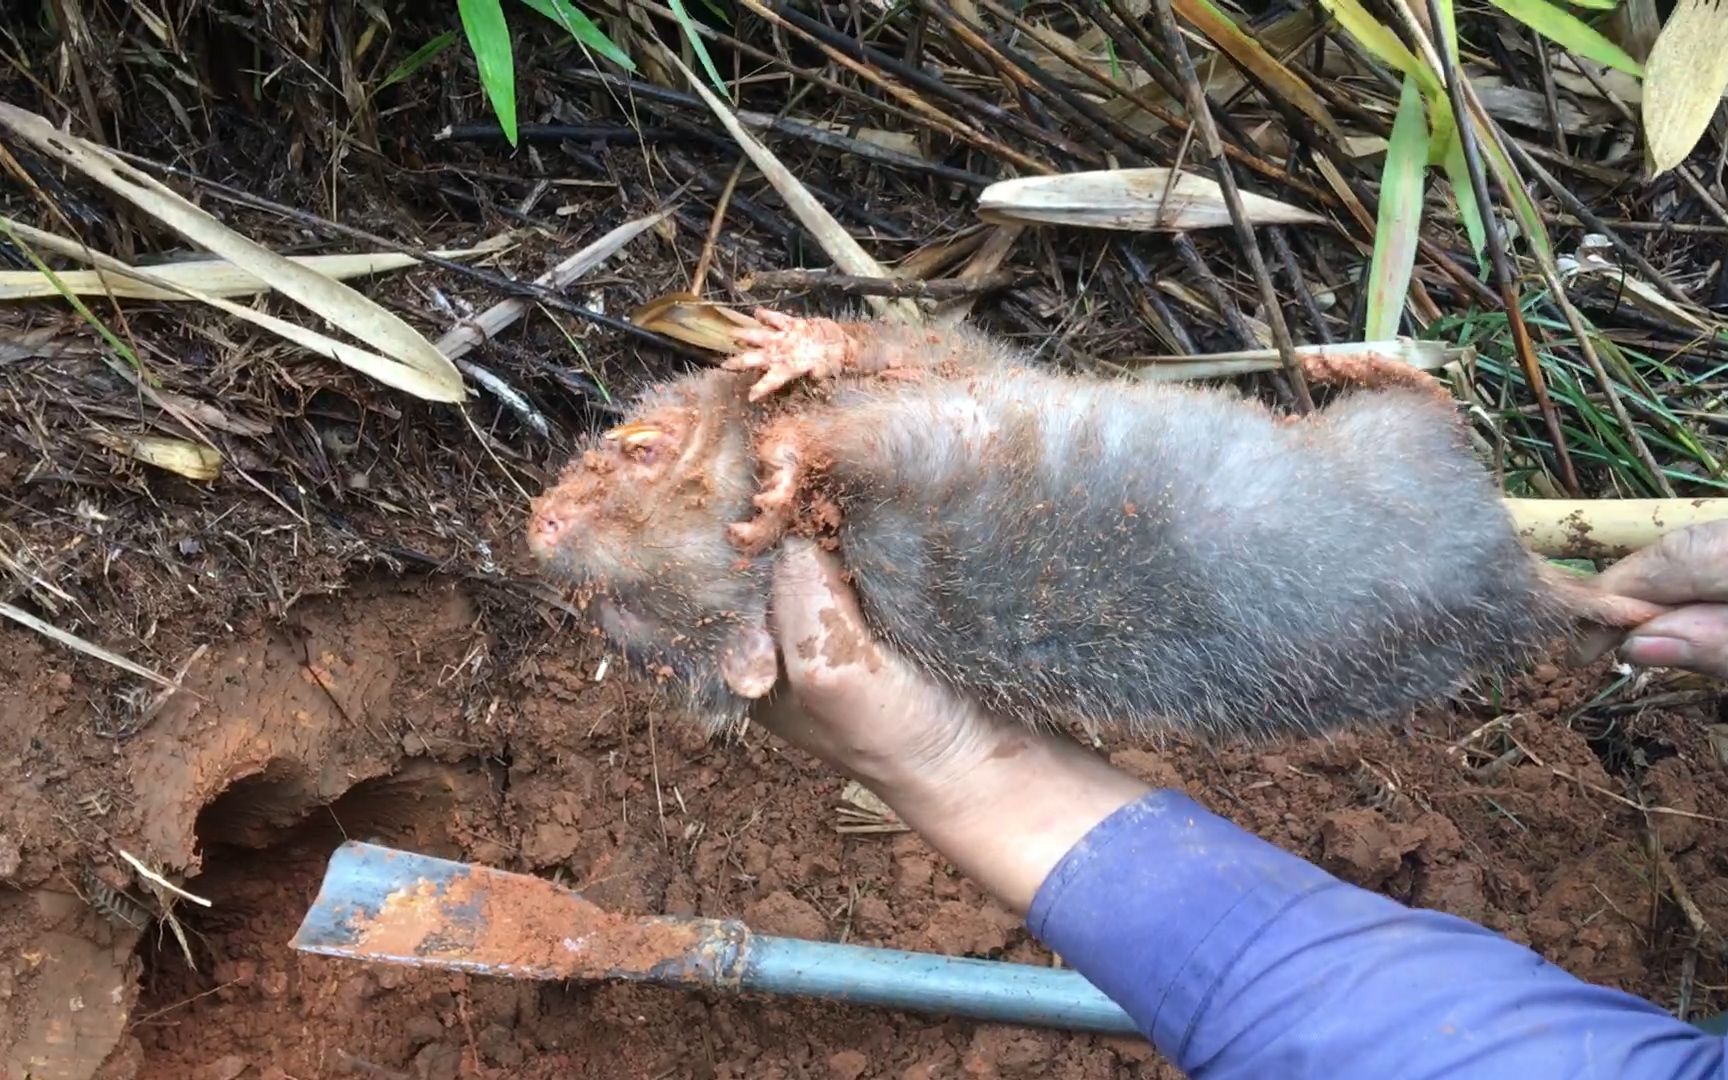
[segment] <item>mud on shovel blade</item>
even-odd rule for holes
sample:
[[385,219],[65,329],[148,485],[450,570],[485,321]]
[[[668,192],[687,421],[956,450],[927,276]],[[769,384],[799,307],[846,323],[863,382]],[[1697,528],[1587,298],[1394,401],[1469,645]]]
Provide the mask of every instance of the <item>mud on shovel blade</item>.
[[291,943],[296,950],[337,957],[539,980],[620,980],[715,990],[797,996],[1013,1024],[1133,1036],[1138,1034],[1128,1015],[1075,971],[758,935],[736,920],[625,917],[604,911],[573,892],[544,879],[357,842],[347,842],[335,851],[316,899]]

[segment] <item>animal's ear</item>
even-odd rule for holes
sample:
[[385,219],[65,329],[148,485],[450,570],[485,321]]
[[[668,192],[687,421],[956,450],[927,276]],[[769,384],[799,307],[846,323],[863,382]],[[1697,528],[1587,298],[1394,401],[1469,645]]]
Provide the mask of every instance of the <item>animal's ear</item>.
[[722,676],[730,689],[741,697],[755,699],[766,696],[779,679],[779,659],[775,643],[762,622],[739,624],[728,635],[721,649],[720,662]]

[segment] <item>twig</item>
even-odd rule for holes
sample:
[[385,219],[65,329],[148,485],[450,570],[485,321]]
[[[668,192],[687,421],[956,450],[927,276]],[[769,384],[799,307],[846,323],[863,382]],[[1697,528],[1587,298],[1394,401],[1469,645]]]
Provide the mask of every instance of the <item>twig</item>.
[[1545,37],[1532,28],[1529,32],[1530,46],[1537,56],[1543,93],[1544,106],[1556,150],[1563,154],[1569,154],[1565,131],[1560,118],[1560,111]]
[[[1064,43],[1044,37],[1038,37],[1039,44],[1089,79],[1101,89],[1128,101],[1177,132],[1186,134],[1192,130],[1191,121],[1145,95],[1143,91],[1122,85],[1095,71],[1086,58]],[[1269,181],[1284,185],[1321,203],[1336,205],[1336,196],[1291,175],[1288,171],[1262,159],[1236,145],[1227,144],[1224,149],[1230,159],[1257,173]],[[1128,32],[1118,39],[1101,11],[1094,9],[1092,13],[1100,28],[1143,68],[1156,63],[1148,57],[1135,55],[1136,49],[1145,47]],[[979,0],[983,8],[1030,36],[1033,32],[1031,25],[1010,10],[992,0]]]
[[1304,274],[1282,226],[1269,226],[1266,231],[1279,257],[1282,267],[1290,280],[1291,286],[1297,295],[1320,343],[1329,345],[1334,341],[1314,294],[1307,283]]
[[920,0],[921,6],[941,20],[962,43],[991,60],[1004,74],[1005,78],[1017,84],[1029,93],[1039,91],[1060,108],[1076,127],[1116,153],[1128,164],[1142,164],[1156,157],[1157,148],[1150,140],[1074,92],[1049,72],[1015,50],[987,37],[982,28],[973,25],[936,0]]
[[1646,840],[1648,852],[1668,885],[1670,895],[1694,932],[1702,939],[1714,939],[1716,935],[1665,851],[1653,823],[1646,821]]
[[[438,351],[456,363],[519,415],[542,439],[550,434],[549,422],[515,388],[491,372],[464,359],[466,354],[521,318],[528,309],[528,300],[512,297],[500,301],[476,316],[463,320],[444,334],[435,344]],[[673,212],[669,207],[616,227],[534,280],[536,287],[562,289],[603,263],[636,237]]]
[[[1489,218],[1485,232],[1493,270],[1521,366],[1535,397],[1559,465],[1561,485],[1574,497],[1582,492],[1565,441],[1556,406],[1550,398],[1522,311],[1516,282],[1500,231],[1491,217],[1492,200],[1474,130],[1473,114],[1466,106],[1462,75],[1452,67],[1447,43],[1434,44],[1425,33],[1407,0],[1394,0],[1397,7],[1439,71],[1447,89],[1475,199],[1482,213]],[[1437,0],[1426,0],[1429,24],[1440,29],[1446,25]]]
[[[721,44],[759,62],[782,68],[790,75],[870,110],[879,112],[930,131],[953,135],[955,119],[935,109],[928,114],[888,102],[828,77],[821,72],[796,67],[787,59],[720,32],[698,21],[686,22],[665,6],[645,0],[628,0],[632,5],[682,29],[694,29],[698,35]],[[627,86],[632,95],[703,110],[705,106],[694,96],[676,90],[593,70],[575,69],[560,73],[565,78]],[[746,117],[763,115],[746,113]]]
[[1670,299],[1682,305],[1690,305],[1693,300],[1676,286],[1639,251],[1617,235],[1611,226],[1596,215],[1565,185],[1548,172],[1516,139],[1508,138],[1501,140],[1521,167],[1532,174],[1589,229],[1604,236],[1615,250]]
[[[850,58],[875,66],[907,84],[943,99],[964,110],[967,116],[1016,131],[1076,160],[1101,163],[1101,156],[1092,149],[1030,122],[1022,115],[960,90],[938,77],[837,31],[792,7],[786,0],[769,0],[774,14],[813,40],[840,51]],[[760,0],[744,0],[753,9],[761,6]]]
[[691,274],[690,293],[695,296],[701,296],[705,290],[707,277],[726,217],[727,211],[748,161],[741,156],[733,167],[716,199],[697,264]]
[[1313,401],[1297,359],[1281,303],[1263,260],[1254,231],[1242,203],[1233,172],[1225,155],[1211,109],[1185,43],[1177,27],[1170,0],[1153,0],[1151,8],[1162,29],[1170,55],[1174,58],[1188,94],[1189,111],[1199,129],[1241,244],[1259,288],[1266,318],[1296,398],[1299,411],[1305,413],[1313,411]]
[[1025,280],[1025,275],[1010,271],[1003,271],[975,278],[951,278],[923,280],[866,277],[819,270],[788,269],[759,272],[741,279],[737,284],[741,290],[772,289],[824,289],[856,294],[943,300],[983,294],[1013,287]]
[[1221,283],[1201,256],[1187,233],[1177,233],[1172,236],[1172,245],[1188,268],[1198,279],[1202,290],[1212,302],[1238,342],[1240,348],[1253,349],[1259,344],[1235,302],[1224,290]]
[[[870,56],[871,62],[879,55],[852,40],[789,10],[784,13],[770,9],[759,0],[740,0],[755,14],[810,41],[835,62],[941,125],[946,132],[991,154],[1040,175],[1054,175],[1056,169],[993,138],[975,126],[941,111],[907,88],[893,83],[864,63],[843,51],[842,47]],[[913,70],[908,82],[921,78],[932,81],[951,94],[956,93],[940,81]],[[909,70],[906,66],[887,58],[884,70]],[[1076,155],[1087,161],[1099,161],[1098,155],[1080,150]],[[980,103],[980,107],[996,114],[1002,110]]]

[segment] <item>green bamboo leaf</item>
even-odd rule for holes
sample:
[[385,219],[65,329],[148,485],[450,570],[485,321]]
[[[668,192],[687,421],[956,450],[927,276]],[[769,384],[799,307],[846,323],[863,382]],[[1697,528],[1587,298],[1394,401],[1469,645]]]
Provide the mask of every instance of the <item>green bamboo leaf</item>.
[[1473,253],[1478,261],[1478,274],[1486,272],[1486,229],[1465,162],[1461,142],[1455,128],[1452,133],[1452,143],[1443,160],[1443,166],[1447,175],[1452,194],[1467,233]]
[[417,49],[389,72],[378,86],[380,90],[410,77],[422,67],[442,52],[455,41],[457,34],[452,30],[438,35]]
[[1411,282],[1417,251],[1426,163],[1427,132],[1421,93],[1415,77],[1405,76],[1398,111],[1391,133],[1382,174],[1375,241],[1370,266],[1365,341],[1387,340],[1396,336]]
[[[1509,192],[1512,211],[1526,239],[1535,247],[1540,258],[1551,268],[1555,265],[1552,243],[1544,222],[1533,201],[1522,184],[1514,182],[1505,185]],[[1480,123],[1475,123],[1477,144],[1486,161],[1500,177],[1512,178],[1517,175],[1510,160],[1498,140]]]
[[507,139],[514,148],[518,138],[512,44],[501,0],[458,0],[459,13],[477,64],[480,79]]
[[1643,78],[1643,66],[1626,52],[1589,25],[1570,13],[1544,0],[1491,0],[1498,8],[1529,28],[1578,55],[1625,72],[1635,77]]
[[730,101],[732,96],[716,67],[695,27],[694,22],[682,0],[668,0],[668,4],[679,22],[695,54],[718,92]]
[[636,66],[626,53],[587,15],[566,0],[520,0],[527,6],[564,28],[578,42],[602,55],[627,71],[636,72]]
[[1417,60],[1393,31],[1375,17],[1357,0],[1320,0],[1321,5],[1364,48],[1398,73],[1416,78],[1426,95],[1444,97],[1444,88],[1431,70]]

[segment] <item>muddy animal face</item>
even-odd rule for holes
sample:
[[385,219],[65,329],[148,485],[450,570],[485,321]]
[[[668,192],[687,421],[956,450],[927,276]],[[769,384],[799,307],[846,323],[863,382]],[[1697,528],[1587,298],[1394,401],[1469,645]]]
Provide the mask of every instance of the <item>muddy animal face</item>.
[[727,539],[727,525],[748,515],[755,486],[754,460],[744,379],[723,371],[706,371],[657,387],[644,396],[624,423],[596,437],[532,505],[526,539],[530,551],[548,574],[580,588],[596,628],[638,668],[710,715],[736,715],[737,698],[765,694],[776,676],[774,651],[766,633],[767,560],[743,558]]

